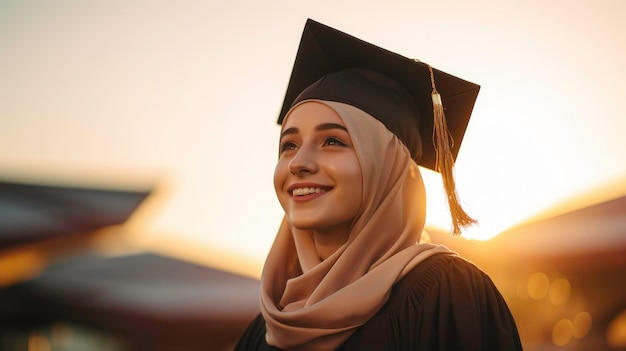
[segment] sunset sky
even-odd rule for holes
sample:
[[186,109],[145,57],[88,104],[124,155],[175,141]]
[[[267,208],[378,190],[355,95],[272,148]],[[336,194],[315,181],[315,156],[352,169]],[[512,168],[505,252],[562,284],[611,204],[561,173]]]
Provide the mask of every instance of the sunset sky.
[[[279,129],[275,122],[283,98],[304,23],[308,17],[408,57],[415,58],[482,86],[457,163],[456,173],[460,196],[468,211],[480,220],[481,226],[467,233],[469,237],[488,238],[523,222],[626,195],[626,67],[626,0],[498,1],[319,1],[306,3],[294,1],[75,1],[0,0],[0,177],[66,184],[131,187],[155,184],[155,194],[132,220],[132,228],[144,246],[166,251],[180,245],[195,248],[197,256],[204,252],[219,252],[236,260],[243,257],[259,270],[282,216],[272,183]],[[427,227],[447,230],[449,221],[438,175],[424,170],[429,198]]]

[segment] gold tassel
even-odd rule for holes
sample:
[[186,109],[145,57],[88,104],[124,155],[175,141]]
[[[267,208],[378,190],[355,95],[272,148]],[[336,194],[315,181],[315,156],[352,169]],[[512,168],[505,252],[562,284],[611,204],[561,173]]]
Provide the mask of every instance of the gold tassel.
[[454,161],[451,152],[451,148],[454,144],[454,141],[448,130],[441,97],[436,89],[433,70],[430,65],[426,64],[429,70],[432,88],[432,96],[434,120],[433,137],[433,141],[436,153],[436,170],[441,173],[444,187],[450,212],[452,219],[452,235],[457,235],[461,234],[461,230],[477,223],[477,221],[469,216],[463,209],[458,198],[454,176]]

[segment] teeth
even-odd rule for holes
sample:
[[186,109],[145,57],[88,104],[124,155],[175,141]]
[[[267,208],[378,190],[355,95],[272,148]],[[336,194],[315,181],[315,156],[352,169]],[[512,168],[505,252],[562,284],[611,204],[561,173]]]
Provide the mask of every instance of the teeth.
[[306,187],[304,188],[299,188],[293,189],[293,195],[296,196],[302,196],[311,194],[316,193],[325,192],[326,190],[319,187]]

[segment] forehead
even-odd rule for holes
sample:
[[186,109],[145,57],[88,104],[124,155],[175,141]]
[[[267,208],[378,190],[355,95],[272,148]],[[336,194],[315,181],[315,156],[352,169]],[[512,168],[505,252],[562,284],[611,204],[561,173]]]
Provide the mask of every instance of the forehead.
[[303,128],[307,126],[314,126],[323,123],[333,123],[345,126],[344,122],[336,111],[327,105],[323,103],[315,101],[308,101],[299,104],[290,111],[283,122],[282,129],[284,130],[290,128]]

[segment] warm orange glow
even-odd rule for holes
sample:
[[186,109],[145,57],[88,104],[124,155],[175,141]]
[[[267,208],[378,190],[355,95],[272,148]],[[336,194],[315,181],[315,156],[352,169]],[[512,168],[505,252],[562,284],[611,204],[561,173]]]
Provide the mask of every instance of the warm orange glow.
[[235,254],[226,250],[221,250],[215,246],[197,245],[192,245],[185,241],[180,241],[172,240],[173,235],[162,235],[143,242],[143,247],[148,250],[165,255],[178,258],[199,264],[254,278],[260,278],[262,265],[265,257],[246,256],[242,254]]
[[544,273],[538,272],[532,275],[529,279],[527,287],[528,291],[528,295],[535,300],[539,300],[545,297],[548,292],[550,284],[549,279]]
[[568,300],[570,296],[571,290],[571,286],[568,280],[564,278],[557,278],[550,283],[549,292],[549,299],[551,303],[557,306],[564,305]]
[[592,324],[592,320],[591,315],[587,312],[579,312],[573,320],[573,336],[578,339],[584,338],[589,332],[591,328]]
[[[0,175],[63,179],[72,184],[111,182],[122,184],[135,181],[127,174],[141,174],[158,182],[167,178],[167,192],[157,194],[156,206],[136,219],[131,226],[143,243],[153,240],[180,241],[247,258],[261,265],[283,215],[273,193],[272,176],[276,156],[278,128],[273,123],[282,100],[305,17],[312,17],[406,56],[415,57],[482,86],[455,168],[460,201],[481,225],[466,232],[465,237],[486,240],[524,222],[626,194],[626,118],[622,95],[626,88],[626,50],[616,44],[624,41],[623,1],[574,3],[558,0],[547,6],[542,2],[491,2],[488,9],[469,3],[455,4],[455,11],[442,11],[437,2],[407,2],[401,11],[381,2],[368,4],[366,14],[377,14],[374,26],[370,16],[344,16],[355,9],[349,2],[318,2],[316,7],[281,6],[281,16],[276,16],[270,3],[261,3],[242,13],[236,3],[191,1],[182,6],[168,2],[135,3],[110,11],[89,3],[64,2],[62,6],[49,4],[44,10],[36,5],[0,3],[0,42],[4,43],[0,57],[0,166]],[[428,194],[428,227],[448,231],[450,223],[439,176],[424,175]],[[409,14],[427,14],[417,20]],[[228,39],[222,33],[228,27]]]
[[36,250],[17,250],[15,251],[0,253],[0,287],[7,286],[35,276],[43,269],[46,263],[46,257]]
[[560,319],[554,326],[552,332],[552,339],[555,345],[562,346],[568,344],[571,340],[573,336],[573,324],[571,320],[567,319]]
[[520,279],[517,281],[516,288],[516,292],[518,297],[522,299],[526,299],[530,298],[528,290],[528,281],[525,279]]
[[607,329],[606,334],[606,338],[607,344],[611,347],[615,349],[619,349],[626,348],[626,310],[624,310],[613,319],[610,323]]
[[51,350],[51,346],[49,341],[45,336],[37,334],[34,334],[29,337],[28,342],[28,351],[49,351]]

